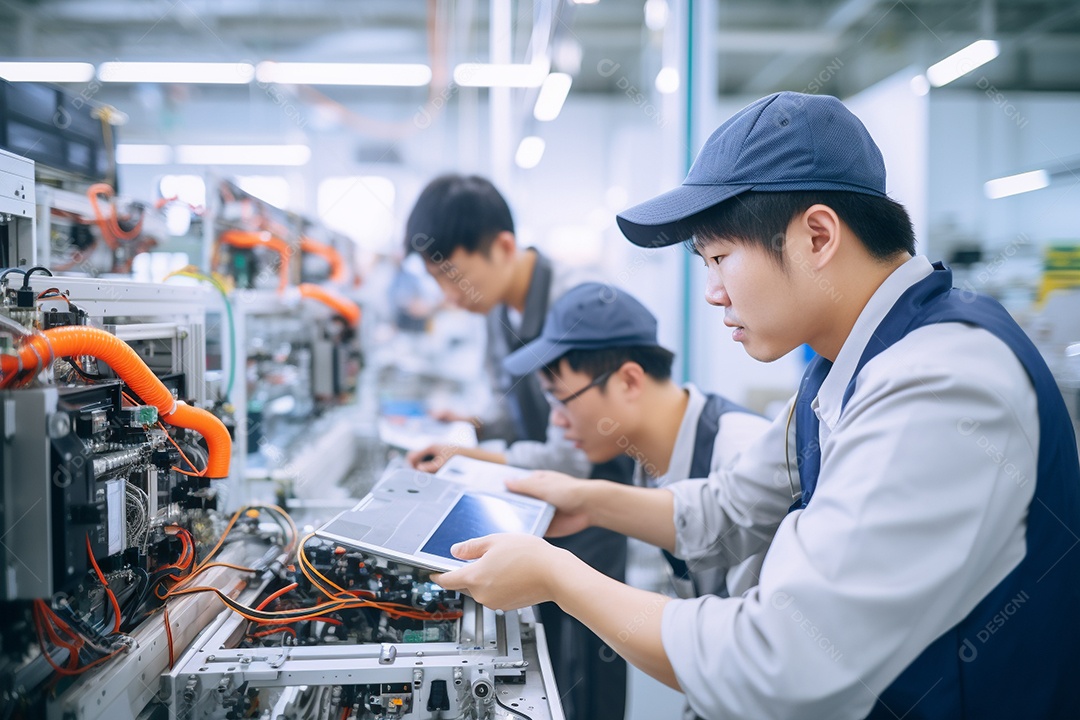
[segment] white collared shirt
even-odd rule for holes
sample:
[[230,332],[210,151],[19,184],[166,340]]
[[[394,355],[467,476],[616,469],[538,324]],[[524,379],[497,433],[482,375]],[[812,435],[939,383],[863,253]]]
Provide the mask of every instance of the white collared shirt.
[[[813,501],[807,509],[786,514],[798,486],[793,425],[789,430],[785,411],[756,444],[744,451],[734,467],[707,480],[674,483],[677,556],[728,565],[761,549],[772,538],[757,587],[741,598],[673,600],[665,607],[662,624],[663,646],[694,710],[705,718],[865,718],[880,694],[934,640],[965,617],[1024,557],[1027,508],[1034,494],[1039,436],[1036,394],[1020,362],[1002,341],[983,329],[951,322],[919,328],[867,363],[841,416],[842,397],[868,340],[901,294],[932,271],[928,260],[918,255],[899,268],[880,286],[861,313],[813,404],[820,422],[821,470]],[[891,708],[901,717],[911,708]]]
[[[691,477],[691,467],[697,442],[698,424],[708,398],[693,383],[684,383],[683,388],[688,394],[687,403],[671,454],[666,472],[658,477],[653,477],[645,466],[636,457],[633,479],[635,485],[642,487],[662,487]],[[745,412],[727,412],[719,418],[718,431],[714,439],[709,471],[710,476],[732,466],[740,454],[769,429],[770,422],[761,416]],[[699,568],[690,563],[700,594],[740,595],[756,584],[764,556],[762,551],[730,568],[717,567],[710,562]],[[682,597],[693,597],[692,588],[676,585],[676,589]]]

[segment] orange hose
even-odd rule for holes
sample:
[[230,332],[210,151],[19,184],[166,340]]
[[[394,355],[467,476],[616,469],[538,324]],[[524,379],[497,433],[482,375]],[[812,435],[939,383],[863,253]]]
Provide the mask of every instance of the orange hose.
[[112,202],[111,217],[106,217],[101,210],[98,200],[99,196],[103,196],[114,199],[114,189],[106,183],[98,183],[90,186],[87,191],[87,195],[94,213],[96,222],[103,235],[104,239],[111,249],[118,249],[118,240],[131,241],[141,234],[142,224],[141,219],[131,231],[124,231],[120,225],[115,201]]
[[301,251],[320,256],[329,262],[331,270],[330,280],[334,282],[344,282],[346,278],[346,269],[343,259],[338,251],[331,246],[308,237],[301,237]]
[[209,412],[175,401],[171,393],[128,345],[115,336],[101,329],[83,326],[63,326],[26,337],[20,345],[15,355],[0,355],[0,370],[6,379],[23,370],[32,369],[39,371],[50,364],[55,358],[88,355],[105,361],[143,401],[156,407],[163,420],[174,426],[195,430],[201,434],[207,443],[209,455],[205,476],[214,479],[228,477],[231,452],[231,439],[225,426]]
[[289,283],[289,260],[292,250],[285,241],[269,233],[260,233],[235,230],[225,230],[219,238],[219,242],[235,247],[249,249],[262,246],[277,252],[280,258],[279,263],[279,286],[278,291],[282,293]]
[[213,479],[223,479],[228,476],[231,452],[231,438],[226,428],[217,417],[205,410],[182,403],[176,403],[176,408],[173,413],[162,416],[165,421],[174,426],[193,430],[200,433],[207,443],[209,458],[204,476]]
[[320,302],[329,307],[344,318],[354,329],[359,323],[362,312],[360,307],[355,302],[331,292],[320,286],[308,283],[299,284],[300,296]]

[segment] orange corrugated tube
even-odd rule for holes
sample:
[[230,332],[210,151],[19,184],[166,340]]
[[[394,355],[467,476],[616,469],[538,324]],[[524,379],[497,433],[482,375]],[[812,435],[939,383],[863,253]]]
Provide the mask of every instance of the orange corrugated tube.
[[318,301],[329,307],[347,320],[350,326],[355,327],[359,324],[362,312],[360,307],[353,301],[331,292],[320,286],[308,283],[303,283],[299,285],[300,296]]
[[219,238],[219,242],[230,246],[248,249],[261,246],[267,247],[278,253],[280,258],[279,265],[279,292],[283,292],[289,283],[289,260],[292,250],[286,242],[269,233],[251,232],[231,229],[223,232]]
[[216,480],[228,477],[231,455],[231,438],[222,422],[207,411],[177,402],[169,391],[129,346],[117,337],[101,329],[82,326],[63,326],[25,337],[15,355],[0,355],[0,368],[6,378],[25,369],[41,369],[51,363],[54,358],[89,355],[106,362],[144,402],[155,406],[163,420],[174,426],[193,430],[200,433],[207,443],[209,458],[205,476]]
[[[90,186],[87,191],[87,196],[91,205],[98,226],[102,233],[104,239],[111,249],[117,249],[119,240],[129,241],[135,239],[141,233],[142,225],[142,219],[130,230],[125,232],[120,224],[112,187],[105,183],[97,183]],[[99,196],[105,196],[111,200],[111,216],[107,217],[102,211],[99,204]]]
[[306,236],[301,238],[301,250],[321,257],[329,262],[331,269],[330,280],[334,282],[344,282],[346,278],[346,269],[343,259],[338,251],[330,245],[315,240]]

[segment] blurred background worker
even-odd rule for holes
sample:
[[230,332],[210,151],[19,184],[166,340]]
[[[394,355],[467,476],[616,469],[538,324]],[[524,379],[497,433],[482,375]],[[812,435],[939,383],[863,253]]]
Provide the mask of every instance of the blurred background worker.
[[[770,421],[720,395],[702,392],[691,382],[680,386],[670,379],[674,354],[658,344],[656,318],[631,294],[600,283],[586,283],[573,288],[553,304],[540,337],[508,356],[503,365],[517,377],[536,371],[552,410],[552,423],[594,463],[604,463],[624,455],[634,460],[634,485],[657,488],[686,478],[703,478],[730,466],[742,451],[767,430]],[[665,552],[675,589],[682,598],[706,594],[739,595],[757,584],[762,552],[732,568],[696,563],[691,565]]]
[[[584,477],[630,483],[633,464],[629,457],[619,456],[594,465],[587,456],[564,438],[562,429],[549,424],[550,407],[537,379],[531,372],[516,377],[502,367],[504,358],[541,335],[550,305],[583,277],[562,269],[534,248],[518,248],[511,212],[504,198],[489,180],[475,176],[447,175],[434,179],[418,197],[406,225],[405,252],[421,254],[427,271],[434,277],[450,302],[470,312],[486,315],[487,334],[485,360],[493,401],[488,412],[478,418],[448,411],[439,415],[441,419],[473,421],[480,441],[501,440],[507,444],[503,453],[436,445],[409,453],[408,462],[419,469],[433,473],[454,454],[534,469],[556,470]],[[550,602],[540,608],[557,679],[568,720],[617,720],[624,716],[627,665],[589,630]],[[626,578],[626,537],[597,527],[556,541],[596,569],[620,581]]]

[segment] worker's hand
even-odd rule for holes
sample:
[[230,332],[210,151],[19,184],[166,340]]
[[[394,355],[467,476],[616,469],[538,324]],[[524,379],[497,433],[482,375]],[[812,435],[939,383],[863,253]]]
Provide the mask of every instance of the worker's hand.
[[592,481],[577,479],[562,473],[551,471],[539,471],[525,477],[508,480],[506,485],[509,490],[540,499],[556,507],[556,513],[546,533],[548,537],[561,537],[577,533],[591,526],[585,494]]
[[405,461],[409,466],[422,472],[431,473],[437,472],[447,461],[462,449],[458,446],[446,444],[432,444],[420,450],[412,451],[406,454]]
[[423,449],[410,452],[406,455],[405,461],[412,467],[423,472],[436,473],[453,455],[459,455],[489,462],[501,464],[506,464],[505,454],[447,444],[433,444]]
[[443,422],[456,422],[463,421],[471,424],[478,429],[481,423],[477,417],[462,415],[452,410],[446,409],[432,410],[429,414],[433,419]]
[[459,559],[476,561],[451,572],[431,575],[431,580],[446,589],[462,591],[486,607],[499,610],[512,610],[552,600],[559,568],[575,558],[569,553],[535,536],[521,534],[494,534],[456,544],[450,550]]

